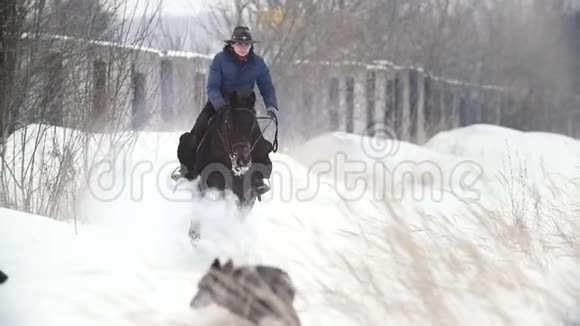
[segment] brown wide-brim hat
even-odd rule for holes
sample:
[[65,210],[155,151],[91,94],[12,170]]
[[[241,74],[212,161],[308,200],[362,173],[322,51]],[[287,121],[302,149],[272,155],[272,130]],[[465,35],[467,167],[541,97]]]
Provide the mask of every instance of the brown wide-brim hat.
[[252,36],[248,27],[242,26],[236,26],[233,31],[231,38],[228,40],[223,40],[227,43],[233,43],[240,42],[252,44],[261,42],[259,41],[253,40]]

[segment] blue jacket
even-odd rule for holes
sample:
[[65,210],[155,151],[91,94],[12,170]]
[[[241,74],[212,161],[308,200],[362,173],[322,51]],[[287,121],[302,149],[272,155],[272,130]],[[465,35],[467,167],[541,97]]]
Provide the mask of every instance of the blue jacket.
[[208,78],[207,89],[208,99],[217,110],[225,104],[224,96],[226,97],[232,92],[236,90],[241,91],[252,91],[257,83],[266,108],[271,107],[278,109],[277,97],[271,76],[270,71],[263,58],[251,51],[246,62],[240,60],[226,47],[223,51],[216,54],[211,64]]

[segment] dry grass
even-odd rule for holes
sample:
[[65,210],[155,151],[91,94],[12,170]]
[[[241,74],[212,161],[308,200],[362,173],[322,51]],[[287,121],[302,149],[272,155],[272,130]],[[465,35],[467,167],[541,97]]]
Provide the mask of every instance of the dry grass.
[[353,242],[364,241],[368,253],[360,252],[365,257],[373,256],[372,260],[345,254],[340,255],[344,269],[358,286],[357,290],[333,288],[326,298],[329,306],[350,315],[362,325],[415,325],[419,324],[440,325],[490,324],[501,325],[542,324],[568,324],[580,302],[575,295],[580,288],[580,284],[573,279],[574,270],[580,266],[578,257],[580,222],[575,216],[579,203],[576,199],[580,189],[564,174],[551,174],[545,169],[538,171],[543,178],[531,174],[523,158],[509,158],[509,163],[497,173],[498,182],[483,189],[487,195],[477,202],[457,200],[457,205],[436,211],[437,202],[384,202],[385,215],[377,218],[383,222],[383,227],[379,230],[360,224],[366,235],[364,239],[353,237],[344,240]]

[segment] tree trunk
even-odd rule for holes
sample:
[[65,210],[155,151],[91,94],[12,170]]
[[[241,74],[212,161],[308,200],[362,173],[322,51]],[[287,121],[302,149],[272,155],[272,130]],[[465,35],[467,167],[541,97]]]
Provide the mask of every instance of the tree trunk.
[[13,113],[12,111],[13,107],[14,82],[16,69],[16,52],[18,40],[18,32],[21,22],[18,14],[16,0],[3,0],[0,4],[0,144],[2,144],[11,132],[12,119]]

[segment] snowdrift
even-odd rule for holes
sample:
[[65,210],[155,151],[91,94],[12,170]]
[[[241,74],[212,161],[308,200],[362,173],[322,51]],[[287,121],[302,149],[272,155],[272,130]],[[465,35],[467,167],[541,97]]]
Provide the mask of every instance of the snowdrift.
[[[0,210],[0,268],[10,275],[10,281],[0,287],[0,321],[8,325],[54,325],[71,324],[94,325],[228,325],[232,317],[217,307],[192,312],[187,305],[196,288],[196,282],[215,257],[233,258],[236,263],[270,264],[287,270],[298,289],[296,306],[303,325],[490,325],[541,325],[579,322],[578,301],[578,223],[575,217],[578,193],[573,159],[580,155],[580,146],[575,140],[539,133],[526,134],[497,127],[479,125],[438,134],[422,147],[399,141],[370,139],[342,133],[324,134],[290,152],[274,154],[273,190],[247,217],[235,211],[233,199],[201,198],[193,191],[196,182],[173,185],[168,175],[176,165],[175,146],[178,133],[141,133],[128,150],[96,161],[76,198],[76,221],[61,222],[8,210]],[[202,240],[192,245],[186,234],[192,219],[202,222]]]

